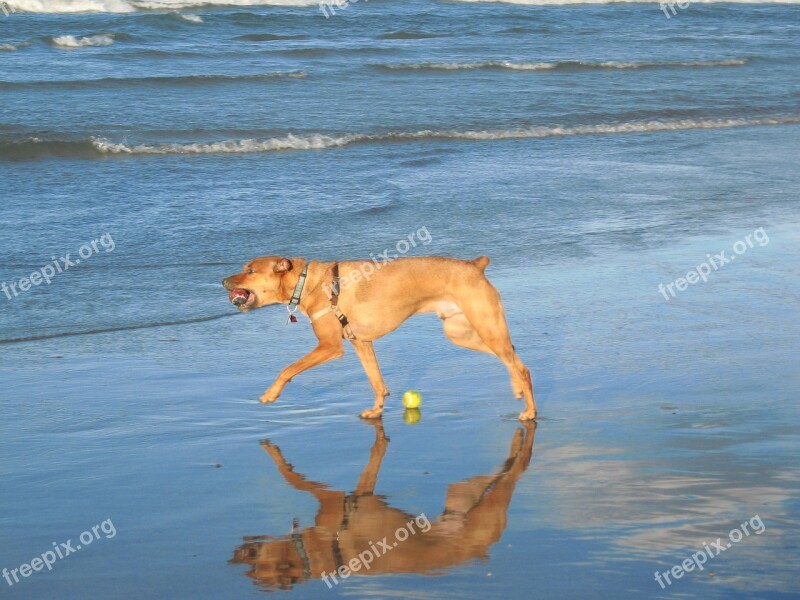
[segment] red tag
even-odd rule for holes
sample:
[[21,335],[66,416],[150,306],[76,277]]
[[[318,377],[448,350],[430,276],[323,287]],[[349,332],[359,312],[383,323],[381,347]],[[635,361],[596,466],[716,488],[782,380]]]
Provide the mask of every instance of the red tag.
[[291,315],[290,316],[290,322],[295,323],[299,322],[298,321],[297,317],[293,314]]

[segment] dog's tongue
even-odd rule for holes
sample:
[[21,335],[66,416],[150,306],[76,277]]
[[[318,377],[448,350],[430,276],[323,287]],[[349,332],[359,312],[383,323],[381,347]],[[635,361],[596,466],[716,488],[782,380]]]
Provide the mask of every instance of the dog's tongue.
[[245,290],[241,289],[234,289],[229,291],[229,299],[231,303],[237,306],[240,306],[246,303],[249,297],[249,293]]

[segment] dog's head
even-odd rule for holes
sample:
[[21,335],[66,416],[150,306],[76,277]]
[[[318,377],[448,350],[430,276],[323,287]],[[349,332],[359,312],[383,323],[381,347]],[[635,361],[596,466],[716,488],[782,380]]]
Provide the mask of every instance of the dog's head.
[[[271,591],[279,589],[286,590],[291,590],[295,584],[303,583],[313,575],[303,567],[311,567],[311,561],[318,553],[313,547],[310,556],[306,555],[306,564],[297,547],[303,548],[303,535],[300,533],[294,537],[286,536],[276,538],[265,536],[244,539],[248,540],[236,549],[230,563],[235,564],[247,564],[252,568],[245,574],[256,580],[258,584],[267,590]],[[331,568],[336,569],[331,560]]]
[[291,296],[291,290],[295,283],[286,282],[294,267],[291,259],[275,256],[256,258],[245,264],[241,273],[230,276],[222,280],[223,287],[229,291],[239,289],[248,293],[245,303],[237,307],[242,311],[287,301]]

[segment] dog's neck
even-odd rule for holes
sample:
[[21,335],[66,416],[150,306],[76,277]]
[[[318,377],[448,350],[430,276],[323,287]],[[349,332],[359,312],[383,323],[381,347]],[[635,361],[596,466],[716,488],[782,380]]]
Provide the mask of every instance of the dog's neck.
[[303,269],[308,265],[307,277],[297,306],[301,312],[307,316],[331,303],[324,291],[324,283],[332,278],[331,272],[333,263],[321,263],[317,261],[300,258],[292,258],[292,271],[285,276],[281,291],[282,295],[281,304],[289,305],[294,291]]

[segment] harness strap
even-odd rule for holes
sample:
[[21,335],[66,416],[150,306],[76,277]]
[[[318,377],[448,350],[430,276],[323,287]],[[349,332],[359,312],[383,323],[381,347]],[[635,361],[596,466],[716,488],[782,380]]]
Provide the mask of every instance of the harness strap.
[[309,579],[312,574],[310,560],[306,551],[302,536],[302,530],[300,530],[299,525],[295,519],[290,537],[295,548],[302,560],[303,564],[303,575],[305,579]]
[[341,310],[338,306],[338,302],[340,290],[340,286],[339,267],[338,263],[334,263],[332,271],[333,277],[331,288],[331,305],[309,316],[312,323],[321,317],[331,312],[335,314],[341,325],[343,330],[343,337],[352,340],[356,339],[348,320]]
[[338,262],[335,262],[333,266],[332,271],[333,279],[331,289],[331,295],[332,293],[331,302],[332,306],[336,307],[338,305],[338,301],[340,290],[340,286],[339,267]]

